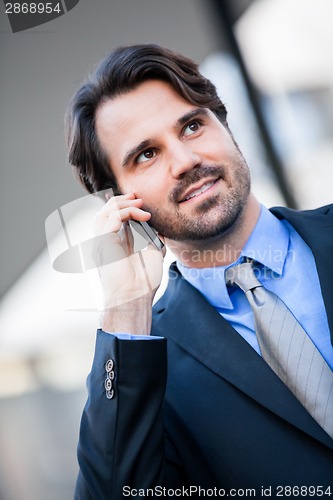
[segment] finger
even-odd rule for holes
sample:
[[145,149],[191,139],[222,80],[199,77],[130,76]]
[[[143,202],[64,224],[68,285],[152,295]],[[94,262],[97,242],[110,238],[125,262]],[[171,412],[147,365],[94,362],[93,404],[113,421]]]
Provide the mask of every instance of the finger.
[[132,206],[130,205],[141,207],[144,201],[140,198],[136,198],[124,196],[118,196],[112,198],[106,203],[102,206],[101,212],[108,212],[126,207],[127,206]]
[[105,204],[96,214],[96,218],[100,219],[107,218],[111,215],[111,214],[119,212],[118,211],[128,207],[134,207],[141,208],[143,203],[141,199],[137,199],[133,200],[121,200],[113,201],[110,203]]
[[151,216],[149,213],[139,208],[142,204],[142,200],[121,200],[117,203],[113,203],[97,212],[95,216],[93,225],[95,234],[101,234],[110,231],[118,231],[124,221],[137,217],[141,221],[147,221]]
[[140,209],[136,207],[127,207],[115,212],[111,213],[105,220],[104,218],[104,223],[103,232],[115,232],[119,231],[123,223],[132,219],[137,220],[143,222],[150,220],[151,215],[150,213]]
[[113,197],[106,198],[106,202],[101,206],[97,213],[98,214],[103,214],[107,213],[107,214],[112,211],[121,208],[127,204],[125,203],[130,203],[134,201],[135,206],[140,206],[140,201],[139,203],[135,201],[136,199],[134,194],[126,194],[128,195],[111,196]]

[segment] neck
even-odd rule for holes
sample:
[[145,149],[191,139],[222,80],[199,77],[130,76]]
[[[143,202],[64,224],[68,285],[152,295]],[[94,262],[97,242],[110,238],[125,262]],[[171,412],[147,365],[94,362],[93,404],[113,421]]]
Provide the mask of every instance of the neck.
[[246,205],[235,223],[227,232],[210,239],[191,241],[181,241],[167,240],[166,242],[171,251],[175,254],[176,258],[185,266],[195,268],[203,268],[229,265],[238,259],[258,220],[260,212],[260,205],[254,196],[250,194]]

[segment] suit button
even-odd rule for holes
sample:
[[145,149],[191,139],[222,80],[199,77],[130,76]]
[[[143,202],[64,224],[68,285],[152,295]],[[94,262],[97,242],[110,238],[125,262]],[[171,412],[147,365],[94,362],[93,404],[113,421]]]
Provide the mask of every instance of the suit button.
[[110,391],[112,388],[112,381],[108,378],[106,378],[104,384],[106,391]]
[[114,363],[112,359],[110,359],[106,362],[105,367],[106,372],[111,372],[113,369]]
[[114,396],[114,391],[112,388],[110,391],[106,391],[106,396],[108,399],[112,399]]
[[106,374],[106,378],[104,381],[105,394],[107,398],[107,399],[111,399],[115,396],[114,395],[113,381],[115,377],[114,366],[114,360],[110,359],[106,361],[105,366]]

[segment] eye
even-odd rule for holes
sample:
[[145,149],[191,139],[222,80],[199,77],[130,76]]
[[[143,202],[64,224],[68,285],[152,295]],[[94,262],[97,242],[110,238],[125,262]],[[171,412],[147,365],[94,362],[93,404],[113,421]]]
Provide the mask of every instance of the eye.
[[197,120],[195,121],[193,121],[186,125],[186,126],[184,129],[183,135],[186,137],[193,134],[199,130],[201,125],[201,122]]
[[139,155],[138,155],[135,161],[136,164],[140,164],[148,161],[156,156],[156,151],[155,151],[152,149],[148,149],[144,151]]

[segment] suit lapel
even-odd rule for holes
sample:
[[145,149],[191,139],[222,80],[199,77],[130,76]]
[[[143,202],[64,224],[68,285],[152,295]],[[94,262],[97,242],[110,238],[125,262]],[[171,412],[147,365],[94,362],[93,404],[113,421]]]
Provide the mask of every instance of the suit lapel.
[[333,276],[333,219],[332,206],[328,206],[317,210],[307,212],[307,216],[304,218],[304,212],[296,211],[285,208],[272,208],[272,213],[280,219],[285,219],[295,228],[298,233],[311,249],[313,253],[317,268],[321,289],[329,325],[331,336],[331,342],[333,347],[333,300],[332,296]]
[[311,435],[318,440],[333,448],[333,442],[329,437],[305,410],[263,360],[233,328],[218,313],[195,288],[190,285],[179,273],[176,266],[172,266],[170,272],[170,279],[169,286],[165,294],[155,307],[155,329],[154,334],[162,335],[174,341],[201,363],[256,401],[288,422]]

